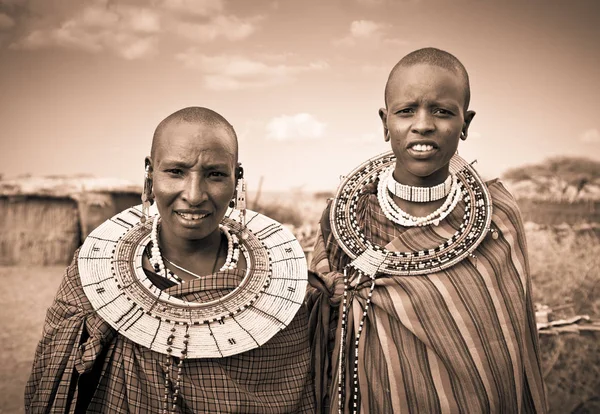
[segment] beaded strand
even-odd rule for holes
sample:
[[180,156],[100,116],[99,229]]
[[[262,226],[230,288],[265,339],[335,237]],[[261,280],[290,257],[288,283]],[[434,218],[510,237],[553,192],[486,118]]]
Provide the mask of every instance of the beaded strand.
[[182,380],[183,362],[187,357],[188,344],[190,335],[188,334],[189,325],[186,325],[186,331],[183,342],[184,346],[181,351],[181,355],[177,364],[177,375],[173,389],[173,394],[172,398],[171,411],[169,411],[169,383],[173,384],[170,374],[171,368],[173,364],[172,359],[172,345],[175,338],[174,334],[176,330],[174,326],[171,329],[171,333],[167,340],[167,346],[168,344],[165,366],[165,391],[163,399],[163,414],[175,413],[179,397]]
[[341,331],[341,336],[338,371],[338,413],[342,414],[343,409],[344,397],[343,387],[345,383],[345,343],[346,333],[348,300],[347,302],[348,293],[347,266],[344,269],[344,280],[343,278],[344,286],[342,306]]
[[[164,261],[166,261],[176,268],[197,278],[201,278],[202,276],[190,271],[166,258],[162,256],[158,242],[158,237],[159,217],[157,216],[153,222],[151,234],[152,247],[151,248],[150,261],[157,273],[177,283],[183,283],[183,280],[165,267]],[[226,237],[228,245],[228,249],[225,264],[218,270],[221,271],[235,269],[238,263],[240,252],[240,245],[239,240],[236,234],[230,232],[227,226],[219,223],[219,229]]]
[[393,200],[388,192],[389,184],[390,180],[393,180],[393,169],[389,168],[380,174],[377,195],[378,200],[383,212],[389,220],[395,223],[406,227],[423,226],[434,224],[436,225],[451,213],[461,199],[461,193],[456,175],[452,174],[448,177],[451,181],[450,189],[447,195],[445,202],[438,209],[426,216],[422,217],[415,217],[403,211]]
[[393,170],[391,168],[389,178],[387,181],[387,188],[391,193],[404,200],[414,202],[429,202],[441,199],[447,196],[451,190],[451,178],[449,175],[444,182],[432,187],[419,187],[402,184],[396,181],[393,177]]
[[[458,184],[457,192],[451,197],[453,201],[448,208],[448,214],[454,211],[459,202],[464,201],[464,211],[461,225],[446,241],[435,247],[418,251],[390,251],[369,241],[357,222],[356,213],[357,202],[372,182],[377,190],[377,181],[383,171],[388,171],[395,158],[391,152],[369,161],[354,171],[340,188],[334,199],[330,215],[332,231],[336,236],[343,250],[353,258],[357,259],[354,264],[355,268],[362,270],[369,274],[373,264],[383,260],[382,271],[392,275],[420,275],[442,270],[451,266],[468,256],[484,238],[490,227],[492,205],[486,186],[472,167],[455,154],[450,164],[450,173],[456,177]],[[435,224],[441,216],[433,219],[431,224]]]
[[159,216],[156,216],[152,224],[151,239],[152,244],[150,262],[153,266],[156,273],[165,277],[168,278],[168,273],[166,272],[166,268],[163,261],[158,242],[158,232]]

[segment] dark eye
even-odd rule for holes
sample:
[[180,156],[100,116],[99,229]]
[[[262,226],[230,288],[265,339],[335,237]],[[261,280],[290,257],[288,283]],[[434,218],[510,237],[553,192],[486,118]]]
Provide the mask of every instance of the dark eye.
[[455,115],[450,111],[442,108],[438,108],[434,110],[434,114],[438,115],[449,116]]
[[399,110],[395,113],[405,115],[414,113],[414,109],[412,108],[404,108]]
[[220,171],[212,171],[210,172],[209,173],[209,177],[216,178],[221,178],[229,176],[225,173]]
[[167,169],[164,171],[171,175],[178,176],[182,175],[183,174],[183,170],[177,168],[173,168],[171,169]]

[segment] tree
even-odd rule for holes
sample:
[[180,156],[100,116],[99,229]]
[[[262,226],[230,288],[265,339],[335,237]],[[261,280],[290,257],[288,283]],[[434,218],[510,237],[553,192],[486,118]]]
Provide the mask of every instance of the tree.
[[582,157],[571,157],[561,156],[548,159],[539,164],[522,166],[510,169],[503,174],[503,178],[517,182],[531,180],[540,186],[540,191],[549,190],[550,186],[553,182],[558,184],[563,195],[571,187],[575,189],[575,197],[590,184],[600,181],[600,161],[590,159]]

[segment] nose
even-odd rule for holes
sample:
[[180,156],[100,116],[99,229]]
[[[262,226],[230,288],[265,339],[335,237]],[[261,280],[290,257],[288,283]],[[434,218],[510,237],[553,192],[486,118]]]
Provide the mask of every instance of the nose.
[[429,111],[425,110],[418,110],[413,119],[414,121],[411,127],[411,132],[422,135],[425,135],[434,131],[435,129],[434,117]]
[[182,196],[183,200],[187,202],[191,206],[197,206],[209,198],[206,189],[206,182],[200,174],[191,174],[186,177],[185,186]]

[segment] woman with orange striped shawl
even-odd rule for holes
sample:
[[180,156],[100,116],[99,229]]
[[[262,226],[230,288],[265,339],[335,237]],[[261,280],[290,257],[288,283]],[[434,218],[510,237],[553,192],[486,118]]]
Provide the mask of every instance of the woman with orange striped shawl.
[[404,413],[540,413],[547,411],[541,373],[524,232],[516,202],[499,181],[483,182],[472,167],[455,154],[460,139],[465,139],[475,112],[468,111],[469,87],[467,71],[452,54],[429,47],[408,54],[393,68],[386,86],[386,107],[379,110],[383,124],[385,140],[391,142],[392,152],[370,159],[347,176],[323,216],[311,266],[313,272],[309,297],[313,366],[319,412]]

